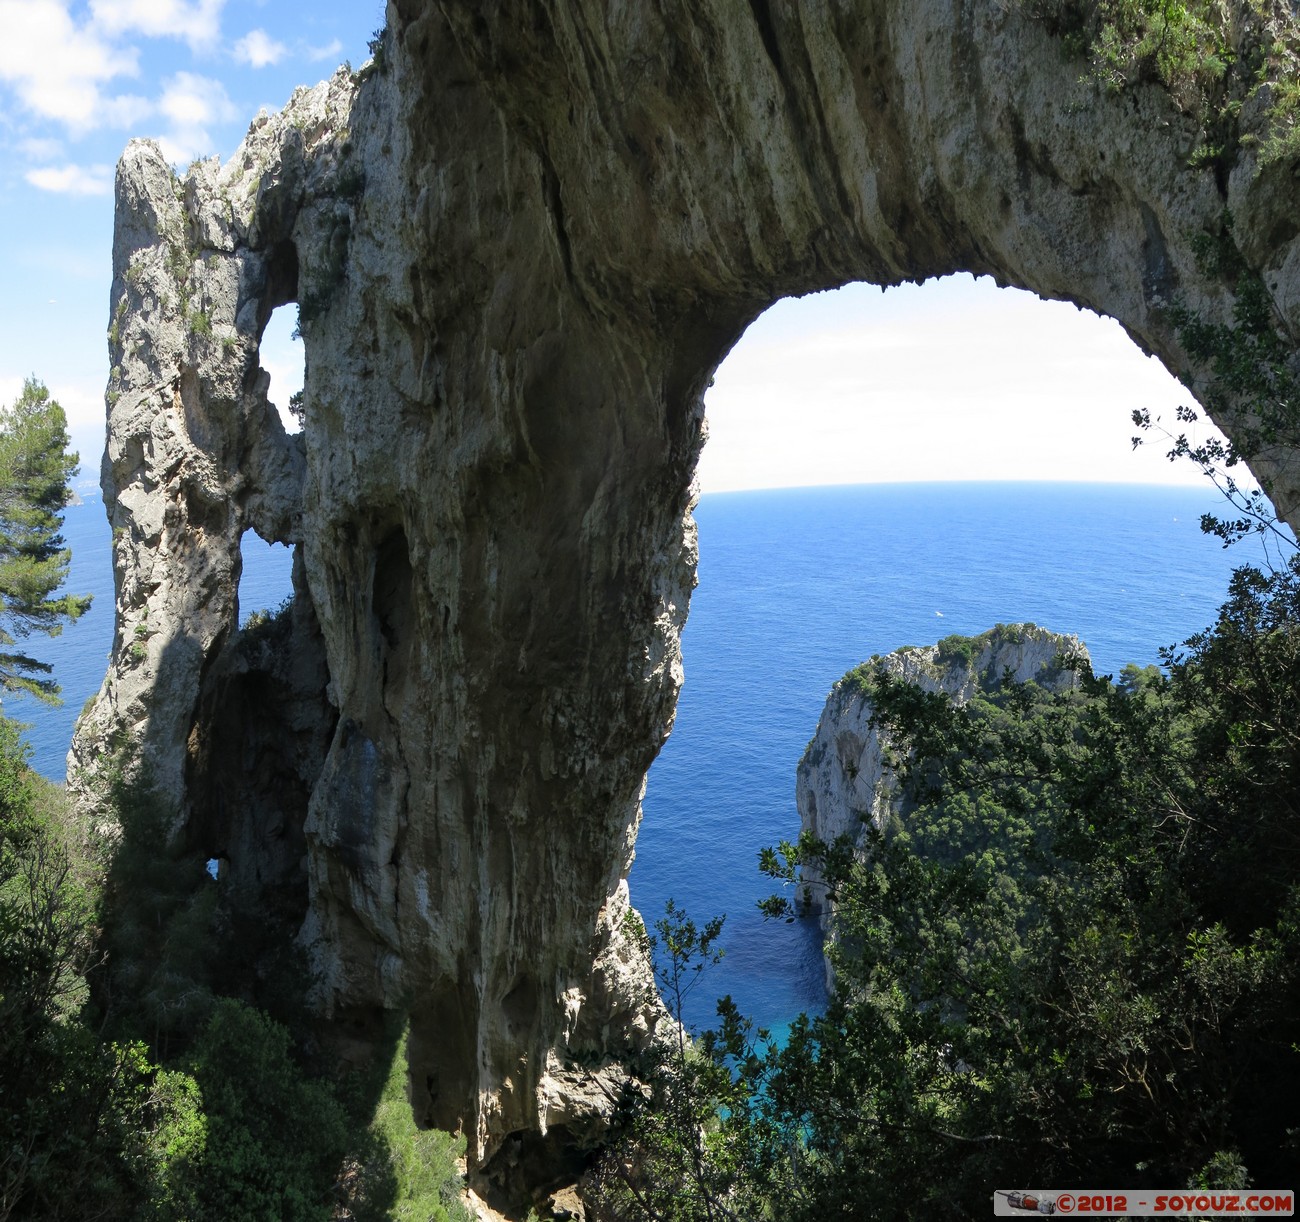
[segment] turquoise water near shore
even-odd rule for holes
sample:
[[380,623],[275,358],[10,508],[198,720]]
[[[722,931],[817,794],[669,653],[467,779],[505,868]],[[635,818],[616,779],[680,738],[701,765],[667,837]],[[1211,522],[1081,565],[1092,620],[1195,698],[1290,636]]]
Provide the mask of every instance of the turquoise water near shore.
[[[1234,567],[1262,559],[1256,544],[1226,550],[1198,530],[1200,513],[1220,507],[1207,489],[1099,484],[890,484],[705,495],[696,511],[700,535],[700,579],[683,639],[686,679],[672,736],[651,771],[631,885],[633,901],[652,924],[672,896],[699,922],[726,912],[725,960],[706,974],[689,1000],[687,1018],[697,1026],[712,1020],[715,997],[727,993],[762,1025],[777,1025],[823,1001],[819,942],[812,922],[771,923],[760,916],[755,903],[773,888],[757,871],[758,850],[798,831],[793,774],[833,681],[872,654],[1024,619],[1084,638],[1099,673],[1157,661],[1159,651],[1210,625]],[[61,781],[74,719],[102,678],[111,641],[113,594],[108,526],[98,499],[68,509],[64,534],[74,553],[69,589],[96,595],[91,611],[56,640],[31,639],[32,653],[54,664],[66,703],[52,710],[26,698],[7,700],[4,712],[28,723],[34,763],[44,775]],[[290,553],[249,536],[245,540],[240,614],[278,605],[289,591]]]

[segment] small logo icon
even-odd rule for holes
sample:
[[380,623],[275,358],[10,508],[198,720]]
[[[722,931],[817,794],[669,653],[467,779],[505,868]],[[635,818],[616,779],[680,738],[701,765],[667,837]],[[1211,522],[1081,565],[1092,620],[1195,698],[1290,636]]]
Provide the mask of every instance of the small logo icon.
[[1000,1190],[995,1194],[1005,1198],[1007,1206],[1016,1210],[1045,1215],[1054,1215],[1057,1209],[1055,1200],[1039,1194],[1019,1191],[1004,1191]]

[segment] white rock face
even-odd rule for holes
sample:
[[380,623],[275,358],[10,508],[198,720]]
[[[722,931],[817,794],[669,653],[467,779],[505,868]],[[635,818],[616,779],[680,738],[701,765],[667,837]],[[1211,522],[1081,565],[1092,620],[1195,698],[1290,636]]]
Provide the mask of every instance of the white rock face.
[[[427,356],[413,369],[406,327],[383,285],[411,285],[413,237],[394,235],[409,212],[391,89],[372,88],[361,103],[355,77],[343,70],[272,116],[259,115],[230,163],[202,162],[178,179],[154,143],[132,141],[118,168],[107,448],[102,479],[114,540],[118,624],[109,672],[69,754],[72,782],[88,804],[124,745],[174,814],[174,840],[220,860],[226,901],[303,947],[314,975],[314,1001],[347,1056],[380,1037],[390,1015],[409,1015],[413,1101],[421,1118],[469,1133],[472,1164],[491,1156],[510,1133],[590,1146],[598,1137],[628,1058],[648,1043],[663,1018],[640,939],[625,936],[631,855],[645,771],[668,717],[655,698],[638,718],[641,750],[609,754],[589,727],[624,715],[590,712],[590,693],[608,690],[589,666],[573,695],[545,673],[554,662],[517,610],[538,577],[542,549],[494,523],[503,506],[444,467],[433,401],[417,423],[410,406],[458,374]],[[292,609],[255,633],[237,631],[240,540],[246,530],[296,547]],[[303,434],[286,435],[259,362],[259,339],[273,308],[296,300],[307,349],[307,420]],[[625,681],[636,694],[681,681],[676,632],[685,611],[661,603]],[[472,389],[465,414],[441,421],[469,434],[445,453],[473,470],[501,443],[478,417],[491,393]],[[577,608],[560,613],[541,602],[542,630],[587,631]],[[510,1148],[500,1162],[507,1175],[536,1176],[537,1153]],[[681,565],[693,567],[693,528],[673,504]],[[481,370],[489,385],[506,374],[495,356]]]
[[157,144],[133,140],[118,165],[107,441],[101,479],[113,532],[117,622],[111,665],[96,703],[81,723],[70,757],[70,775],[95,772],[109,739],[123,735],[138,743],[155,787],[181,810],[186,790],[184,766],[201,671],[235,629],[240,539],[249,528],[269,542],[301,543],[305,466],[302,436],[286,436],[258,361],[258,341],[273,308],[294,299],[298,271],[291,241],[297,208],[335,212],[341,138],[356,91],[349,74],[343,72],[312,90],[299,90],[282,114],[257,117],[236,157],[223,167],[214,159],[196,164],[183,181],[174,175]]
[[[897,803],[896,779],[889,760],[896,754],[884,733],[871,722],[875,705],[852,671],[833,686],[813,736],[798,764],[795,790],[801,830],[828,844],[845,835],[857,843],[868,825],[881,828]],[[1077,636],[1057,634],[1032,624],[1002,625],[968,641],[968,649],[957,648],[951,640],[924,647],[905,647],[865,665],[879,664],[890,675],[930,692],[943,692],[959,704],[996,685],[1007,673],[1017,684],[1032,681],[1054,692],[1077,685],[1077,672],[1061,667],[1062,658],[1076,657],[1090,664],[1087,650]],[[831,905],[823,903],[825,887],[821,871],[812,865],[802,869],[800,903],[820,913],[824,932],[830,934]]]
[[[829,7],[706,0],[690,7],[566,0],[523,22],[512,6],[391,0],[382,57],[357,80],[344,72],[256,122],[230,163],[202,162],[177,179],[155,146],[133,142],[118,169],[105,500],[113,525],[118,627],[107,679],[72,748],[73,784],[87,787],[119,744],[133,744],[175,812],[175,837],[229,855],[232,885],[309,954],[321,1027],[347,1046],[376,1046],[390,1017],[409,1017],[413,1096],[423,1119],[468,1133],[470,1166],[502,1191],[543,1184],[589,1141],[590,1067],[613,1068],[657,1022],[644,961],[622,933],[644,774],[670,730],[681,676],[679,637],[696,575],[692,477],[703,434],[703,390],[745,325],[776,299],[857,280],[886,284],[966,270],[1114,315],[1141,345],[1196,381],[1168,311],[1177,299],[1211,320],[1230,320],[1238,273],[1197,263],[1206,236],[1234,243],[1263,281],[1286,343],[1300,338],[1300,203],[1289,163],[1260,166],[1256,145],[1240,141],[1217,167],[1191,154],[1217,137],[1194,101],[1146,81],[1108,92],[1024,4],[855,0]],[[296,547],[295,608],[270,638],[241,643],[235,610],[240,537],[245,528]],[[257,346],[272,308],[299,303],[307,360],[304,431],[287,437],[267,397]],[[1239,136],[1268,134],[1250,62],[1290,11],[1230,0],[1228,92],[1240,94]],[[1255,463],[1295,525],[1300,483],[1295,450],[1277,447]]]

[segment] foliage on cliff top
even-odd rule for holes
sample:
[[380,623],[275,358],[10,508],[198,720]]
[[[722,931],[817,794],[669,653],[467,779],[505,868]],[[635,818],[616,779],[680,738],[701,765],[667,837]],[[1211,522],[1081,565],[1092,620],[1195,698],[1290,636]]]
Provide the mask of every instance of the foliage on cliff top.
[[1120,91],[1148,82],[1165,86],[1184,110],[1195,115],[1202,124],[1203,138],[1191,158],[1192,166],[1213,165],[1225,173],[1240,146],[1257,138],[1253,133],[1239,134],[1238,122],[1244,103],[1261,88],[1267,89],[1268,128],[1261,141],[1260,160],[1262,165],[1300,155],[1300,34],[1291,7],[1282,0],[1240,0],[1232,5],[1217,0],[1027,0],[1029,10],[1060,38],[1067,54],[1088,60],[1092,75],[1109,90]]
[[[829,877],[838,890],[838,993],[828,1015],[795,1034],[779,1072],[791,1092],[787,1122],[800,1114],[812,1128],[808,1167],[827,1193],[926,1191],[919,1168],[941,1158],[948,1169],[935,1190],[974,1203],[986,1179],[1048,1168],[1057,1184],[1103,1172],[1117,1183],[1172,1176],[1187,1183],[1224,1155],[1258,1178],[1276,1174],[1287,1161],[1286,1100],[1300,1078],[1295,867],[1300,845],[1295,803],[1300,737],[1291,729],[1300,699],[1300,566],[1272,576],[1242,569],[1214,628],[1165,656],[1170,676],[1131,669],[1118,684],[1090,680],[1081,695],[1051,697],[1030,688],[1010,689],[962,708],[918,699],[886,675],[875,697],[877,716],[912,752],[903,772],[912,810],[895,834],[871,833],[868,853],[834,857]],[[823,851],[807,844],[786,859]],[[844,1139],[846,1109],[858,1118]]]
[[[936,678],[943,678],[943,672],[959,667],[969,670],[986,649],[997,650],[1000,646],[1021,644],[1027,640],[1048,640],[1056,642],[1063,652],[1071,648],[1065,638],[1031,622],[998,625],[977,635],[951,634],[942,638],[932,647],[903,646],[889,656],[910,657],[920,660]],[[877,676],[886,665],[885,659],[878,654],[844,674],[838,685],[851,693],[870,696],[876,682]],[[1001,675],[991,674],[986,676],[983,686],[994,687],[1001,681]],[[931,647],[934,651],[933,663],[925,663]]]

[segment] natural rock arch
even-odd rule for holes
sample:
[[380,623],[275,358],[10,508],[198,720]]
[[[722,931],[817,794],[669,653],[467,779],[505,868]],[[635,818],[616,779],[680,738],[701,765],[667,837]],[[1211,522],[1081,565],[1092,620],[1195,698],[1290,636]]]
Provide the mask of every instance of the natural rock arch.
[[[625,936],[626,886],[645,772],[671,726],[680,677],[678,640],[695,574],[691,485],[709,376],[749,321],[777,298],[861,279],[884,284],[966,270],[1112,315],[1171,367],[1195,376],[1168,316],[1175,298],[1212,320],[1230,318],[1234,284],[1197,266],[1197,234],[1222,235],[1226,207],[1245,266],[1261,275],[1287,343],[1300,335],[1300,208],[1289,163],[1263,167],[1245,144],[1213,165],[1190,168],[1202,125],[1157,81],[1108,92],[1024,4],[899,0],[502,4],[392,2],[380,56],[355,79],[345,72],[255,124],[230,164],[201,163],[178,183],[154,145],[132,144],[118,169],[106,500],[114,527],[119,627],[107,680],[72,749],[83,779],[122,735],[139,743],[156,787],[175,804],[178,836],[243,804],[235,839],[254,860],[268,820],[306,848],[305,866],[278,850],[269,870],[230,868],[249,906],[275,896],[317,973],[316,1005],[341,1042],[375,1039],[387,1013],[409,1014],[413,1100],[422,1119],[469,1132],[471,1164],[519,1179],[588,1137],[603,1098],[591,1074],[611,1074],[656,1020],[640,952]],[[233,609],[239,538],[246,526],[299,547],[296,608],[271,661],[277,683],[249,702]],[[272,307],[298,300],[307,356],[305,431],[285,438],[257,367],[257,340]],[[294,784],[209,802],[210,779],[254,702],[242,738],[252,755],[292,730]],[[1300,500],[1295,453],[1278,447],[1256,463],[1292,523]],[[1230,33],[1243,51],[1266,34],[1252,4],[1232,0]],[[1262,134],[1268,123],[1266,89],[1240,110],[1240,129]]]

